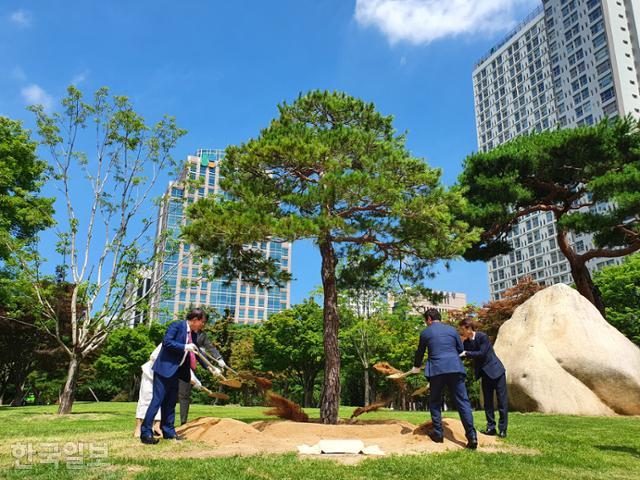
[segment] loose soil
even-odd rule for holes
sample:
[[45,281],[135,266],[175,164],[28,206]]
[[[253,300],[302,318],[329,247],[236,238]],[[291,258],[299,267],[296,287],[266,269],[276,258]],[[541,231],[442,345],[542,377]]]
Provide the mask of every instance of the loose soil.
[[[443,419],[444,443],[434,443],[428,436],[431,426],[430,422],[417,426],[406,421],[386,420],[359,420],[336,425],[325,425],[317,423],[301,423],[289,421],[262,421],[249,424],[236,420],[224,418],[201,417],[180,427],[177,432],[190,440],[202,442],[211,446],[211,454],[216,456],[269,454],[274,453],[297,452],[297,446],[304,444],[312,446],[321,440],[334,439],[355,439],[362,440],[366,446],[377,445],[387,454],[420,454],[462,449],[466,444],[464,429],[460,421],[455,419]],[[479,450],[493,451],[500,450],[501,443],[494,437],[479,435]],[[334,455],[323,455],[329,457]]]

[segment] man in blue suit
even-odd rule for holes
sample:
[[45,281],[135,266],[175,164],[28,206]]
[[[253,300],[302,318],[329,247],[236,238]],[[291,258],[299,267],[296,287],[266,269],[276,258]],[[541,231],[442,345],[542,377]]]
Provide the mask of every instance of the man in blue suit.
[[411,373],[419,373],[426,349],[428,354],[424,373],[430,383],[429,407],[433,425],[433,432],[428,435],[434,442],[443,443],[443,435],[441,415],[443,389],[447,386],[451,395],[454,399],[468,440],[466,447],[470,449],[476,449],[478,444],[476,431],[474,427],[471,407],[465,385],[466,370],[459,355],[463,352],[463,346],[459,335],[454,327],[441,323],[440,313],[435,308],[430,308],[423,314],[427,327],[421,333],[418,348],[415,355],[414,367]]
[[[480,432],[486,435],[497,435],[502,438],[506,437],[508,421],[508,400],[505,368],[495,352],[487,335],[482,332],[477,331],[478,324],[471,318],[465,318],[458,323],[459,330],[463,343],[464,351],[462,356],[472,359],[474,366],[474,371],[476,380],[481,378],[484,406],[487,423],[486,430]],[[494,392],[496,392],[499,415],[498,433],[496,431],[496,425],[494,411]]]
[[178,321],[170,324],[163,340],[161,350],[152,368],[154,373],[153,388],[153,397],[145,415],[141,429],[141,442],[147,444],[154,444],[159,442],[153,437],[152,426],[154,418],[159,408],[161,412],[161,427],[163,438],[168,439],[182,440],[182,437],[177,434],[174,427],[175,415],[175,408],[178,392],[178,380],[190,381],[191,369],[195,370],[196,364],[195,352],[197,351],[196,342],[197,333],[201,331],[205,324],[207,319],[206,313],[201,309],[195,308],[188,313],[185,321]]

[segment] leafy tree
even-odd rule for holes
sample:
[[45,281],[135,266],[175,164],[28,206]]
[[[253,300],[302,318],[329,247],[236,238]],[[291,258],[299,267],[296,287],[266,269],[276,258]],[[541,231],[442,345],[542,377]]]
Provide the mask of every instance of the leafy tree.
[[38,312],[32,308],[34,301],[31,288],[27,281],[11,268],[0,271],[0,405],[7,397],[12,405],[19,405],[22,399],[24,389],[29,373],[35,368],[36,362],[35,351],[41,343],[39,333],[35,325]]
[[323,367],[322,308],[310,299],[301,304],[294,306],[290,309],[279,312],[271,316],[255,331],[254,340],[254,349],[264,369],[287,373],[287,375],[294,378],[304,391],[304,407],[313,406],[313,392],[316,379]]
[[[81,91],[69,86],[67,97],[62,100],[62,112],[47,115],[41,106],[32,106],[42,144],[48,149],[56,184],[61,192],[65,210],[61,213],[58,251],[62,257],[60,273],[63,278],[68,270],[71,288],[69,307],[70,316],[69,335],[55,327],[59,322],[58,313],[48,300],[37,263],[31,263],[24,257],[20,263],[31,278],[46,320],[39,325],[43,331],[55,338],[68,357],[67,379],[60,398],[59,413],[70,413],[73,404],[80,364],[104,343],[112,331],[126,323],[128,312],[139,308],[144,299],[136,299],[135,292],[144,270],[167,254],[163,248],[154,248],[155,237],[153,227],[156,217],[149,205],[156,181],[169,170],[179,166],[170,153],[178,140],[185,132],[177,127],[173,118],[167,117],[149,127],[124,96],[111,96],[106,88],[98,89],[91,103],[85,103]],[[155,279],[151,287],[152,292],[161,287],[164,281],[161,277]],[[95,152],[91,155],[80,150],[83,145],[95,145]],[[143,210],[149,212],[147,218],[142,214]]]
[[38,232],[53,224],[53,199],[39,197],[40,189],[47,176],[47,164],[36,156],[36,143],[31,140],[29,131],[23,129],[21,123],[0,115],[0,404],[7,393],[13,395],[12,403],[20,403],[27,376],[35,368],[36,358],[34,352],[41,342],[35,324],[41,312],[34,305],[36,299],[29,279],[23,276],[15,264],[15,252],[25,253],[25,247],[33,247]]
[[[128,401],[135,401],[141,374],[140,367],[148,360],[149,356],[156,346],[150,337],[149,327],[145,325],[139,325],[135,328],[123,327],[112,331],[93,365],[95,372],[94,382],[99,381],[108,382],[115,388],[116,392],[126,392]],[[88,386],[93,386],[91,381]]]
[[[519,137],[490,151],[473,154],[465,160],[464,170],[459,179],[461,185],[466,188],[469,202],[468,217],[471,224],[482,227],[485,231],[480,242],[466,253],[467,259],[487,259],[510,251],[512,247],[507,236],[519,219],[533,212],[551,212],[557,222],[557,244],[568,261],[578,291],[605,314],[603,306],[586,265],[589,260],[601,257],[620,257],[640,250],[640,130],[638,121],[628,118],[614,121],[604,121],[595,126],[550,131]],[[569,232],[593,234],[595,247],[580,253],[569,242]],[[610,206],[605,209],[590,208],[606,202]]]
[[337,281],[341,310],[342,333],[340,337],[343,347],[343,360],[351,361],[349,354],[353,354],[354,368],[362,374],[362,382],[363,402],[365,406],[370,404],[374,398],[371,382],[371,366],[384,357],[384,353],[388,350],[388,343],[392,340],[384,323],[384,318],[389,307],[387,295],[391,288],[390,272],[384,270],[380,271],[374,257],[368,257],[351,259],[348,263],[344,262],[338,270]]
[[606,317],[609,322],[638,346],[640,346],[640,254],[637,253],[626,258],[621,265],[613,265],[605,268],[595,274],[594,281],[601,292],[606,308]]
[[210,318],[206,330],[212,343],[216,346],[225,361],[229,361],[232,355],[236,331],[239,327],[235,323],[234,318],[229,309],[225,309],[224,315],[220,316],[214,308],[209,311]]
[[322,258],[321,273],[323,292],[324,383],[320,408],[322,423],[337,423],[340,395],[340,355],[338,343],[339,320],[336,269],[340,259],[370,257],[379,266],[393,267],[408,282],[419,283],[438,259],[457,257],[478,237],[477,232],[456,217],[465,205],[460,191],[446,189],[439,183],[440,171],[429,167],[422,159],[412,157],[405,147],[405,136],[396,134],[392,125],[392,117],[379,114],[373,105],[341,93],[314,91],[300,97],[291,104],[284,103],[279,106],[279,115],[257,138],[240,145],[227,148],[226,157],[221,167],[221,188],[229,194],[224,198],[208,198],[196,202],[188,211],[193,223],[184,229],[188,240],[216,258],[216,274],[232,276],[242,272],[246,280],[268,286],[270,281],[284,282],[289,278],[275,261],[267,259],[256,249],[248,246],[268,238],[292,241],[305,238],[314,239]]
[[47,164],[36,157],[36,143],[31,140],[29,132],[23,129],[20,122],[0,116],[0,260],[7,260],[11,253],[33,240],[37,233],[53,224],[53,199],[38,197],[40,188],[46,178]]

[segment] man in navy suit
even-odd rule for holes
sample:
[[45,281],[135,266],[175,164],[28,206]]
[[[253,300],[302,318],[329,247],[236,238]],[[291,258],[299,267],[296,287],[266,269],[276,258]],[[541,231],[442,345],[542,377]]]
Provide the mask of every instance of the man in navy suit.
[[161,427],[163,438],[168,439],[182,440],[181,436],[177,435],[174,427],[175,417],[175,408],[178,392],[178,380],[190,381],[190,371],[196,367],[196,359],[195,354],[197,350],[196,343],[197,332],[201,331],[205,324],[207,319],[206,313],[201,309],[195,308],[188,313],[185,321],[178,321],[170,324],[163,340],[161,350],[152,368],[154,373],[153,388],[153,397],[145,415],[141,429],[141,442],[147,444],[154,444],[159,442],[153,437],[152,426],[154,418],[159,408],[161,412]]
[[[480,432],[486,435],[497,435],[502,438],[506,437],[508,420],[508,400],[505,368],[495,352],[487,335],[482,332],[477,331],[478,324],[471,318],[465,318],[458,323],[459,330],[463,343],[464,351],[462,356],[473,360],[475,376],[476,380],[481,378],[485,412],[487,423],[486,430]],[[496,392],[499,415],[498,432],[496,432],[496,425],[494,411],[494,392]]]
[[425,350],[429,350],[424,373],[430,383],[429,407],[433,425],[433,432],[428,435],[434,442],[443,443],[443,434],[441,417],[442,395],[445,386],[447,386],[451,395],[455,400],[458,412],[464,427],[468,442],[466,447],[470,449],[476,449],[478,444],[476,431],[474,427],[471,407],[465,385],[466,370],[459,355],[463,352],[462,342],[455,328],[440,322],[440,314],[435,308],[430,308],[423,314],[427,327],[421,333],[418,348],[415,355],[414,367],[411,373],[420,373]]

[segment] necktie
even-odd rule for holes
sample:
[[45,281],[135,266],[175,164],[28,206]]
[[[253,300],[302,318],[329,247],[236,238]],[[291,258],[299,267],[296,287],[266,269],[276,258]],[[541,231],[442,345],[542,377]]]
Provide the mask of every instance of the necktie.
[[[190,366],[192,370],[196,370],[196,360],[195,355],[193,352],[189,352]],[[191,330],[190,332],[189,330],[187,340],[189,341],[186,343],[193,343],[192,340]]]

